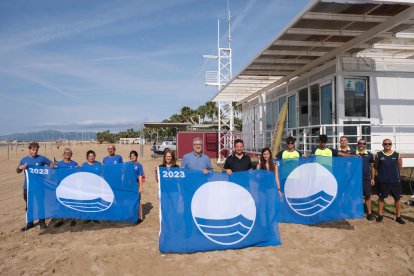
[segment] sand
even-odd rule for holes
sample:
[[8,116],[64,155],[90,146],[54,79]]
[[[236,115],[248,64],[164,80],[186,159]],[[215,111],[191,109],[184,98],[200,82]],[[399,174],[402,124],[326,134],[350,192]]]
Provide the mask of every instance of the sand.
[[[21,157],[27,154],[26,147],[13,148],[8,158],[4,148],[0,149],[0,180],[2,192],[0,196],[0,275],[9,275],[68,274],[73,275],[244,275],[250,274],[271,275],[277,274],[286,275],[325,275],[329,274],[350,275],[356,274],[395,275],[414,275],[414,207],[404,205],[403,212],[407,224],[399,225],[393,220],[394,214],[386,213],[383,223],[369,222],[365,220],[350,220],[311,226],[288,224],[279,224],[282,245],[275,247],[253,247],[244,249],[188,254],[161,254],[158,250],[159,216],[159,203],[157,197],[157,184],[154,179],[154,167],[159,164],[161,158],[151,159],[149,150],[150,146],[146,146],[144,154],[140,159],[146,172],[146,182],[143,193],[142,200],[144,207],[145,220],[139,225],[124,223],[102,222],[98,224],[78,222],[76,226],[70,227],[68,222],[59,228],[55,228],[50,225],[43,233],[38,226],[28,231],[26,235],[19,230],[25,223],[24,203],[22,196],[22,188],[23,174],[17,175],[15,169]],[[75,146],[73,159],[83,164],[85,152],[89,149],[97,151],[97,160],[101,160],[106,154],[106,145],[86,144]],[[58,149],[49,145],[46,149],[43,145],[39,153],[48,157],[61,159],[63,148]],[[130,149],[140,150],[138,145],[117,145],[117,153],[127,159]]]

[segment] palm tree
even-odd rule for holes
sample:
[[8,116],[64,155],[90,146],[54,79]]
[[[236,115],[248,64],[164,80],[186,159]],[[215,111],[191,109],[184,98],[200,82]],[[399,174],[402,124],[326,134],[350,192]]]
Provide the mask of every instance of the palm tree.
[[202,120],[203,124],[205,120],[206,115],[207,117],[208,107],[205,105],[201,105],[201,107],[200,105],[196,111],[198,115]]
[[218,109],[215,102],[208,101],[205,105],[207,108],[207,113],[208,117],[210,117],[212,123],[214,122],[214,118],[217,117],[218,117]]
[[184,122],[183,117],[179,114],[174,114],[170,117],[169,122],[178,123]]
[[194,110],[187,106],[185,106],[181,108],[181,115],[185,123],[186,122],[190,122],[194,124],[196,123],[193,119],[193,118],[196,114],[196,112]]

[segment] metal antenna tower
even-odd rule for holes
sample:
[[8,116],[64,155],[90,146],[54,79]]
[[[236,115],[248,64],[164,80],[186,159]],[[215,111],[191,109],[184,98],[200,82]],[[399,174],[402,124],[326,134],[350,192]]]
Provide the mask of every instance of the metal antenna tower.
[[[217,67],[218,71],[207,71],[205,77],[205,84],[208,86],[214,86],[218,87],[218,91],[230,81],[232,77],[232,62],[231,39],[231,20],[229,0],[227,2],[228,24],[228,47],[224,48],[220,47],[220,22],[218,19],[218,35],[217,39],[218,55],[203,55],[204,58],[211,58],[217,60]],[[231,101],[218,101],[216,102],[218,109],[218,134],[219,138],[218,153],[218,163],[224,163],[226,156],[231,153],[233,146],[234,109]]]

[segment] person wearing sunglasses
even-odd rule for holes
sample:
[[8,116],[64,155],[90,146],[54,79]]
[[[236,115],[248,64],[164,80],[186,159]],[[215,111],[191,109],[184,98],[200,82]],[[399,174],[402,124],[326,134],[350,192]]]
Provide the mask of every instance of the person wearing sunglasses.
[[400,171],[402,167],[402,158],[400,154],[392,149],[392,141],[389,139],[383,139],[383,151],[378,152],[374,162],[374,166],[377,171],[377,179],[379,195],[378,212],[377,222],[381,222],[383,220],[384,200],[386,198],[391,194],[394,199],[396,212],[396,222],[400,224],[405,224],[404,220],[401,217],[401,209],[400,200],[402,193],[402,187],[400,181]]
[[[289,160],[296,159],[300,157],[300,153],[295,149],[295,144],[296,140],[294,137],[290,136],[288,137],[287,137],[285,141],[286,145],[286,149],[284,150],[279,151],[276,155],[276,159],[279,160]],[[279,192],[279,195],[282,196],[280,181],[280,176],[278,175],[282,172],[278,170],[280,165],[281,167],[281,164],[278,160],[275,164],[275,168],[276,182]]]
[[361,138],[358,142],[358,147],[355,153],[358,157],[359,155],[362,159],[363,169],[363,193],[366,206],[367,210],[367,217],[366,217],[368,221],[372,221],[375,219],[371,211],[371,188],[375,183],[374,179],[375,171],[373,165],[374,161],[374,157],[372,153],[366,150],[366,140]]
[[287,137],[285,141],[286,143],[286,149],[284,150],[279,151],[277,155],[276,156],[277,159],[284,159],[299,158],[300,156],[299,152],[295,149],[295,144],[296,140],[294,137],[290,136],[288,137]]

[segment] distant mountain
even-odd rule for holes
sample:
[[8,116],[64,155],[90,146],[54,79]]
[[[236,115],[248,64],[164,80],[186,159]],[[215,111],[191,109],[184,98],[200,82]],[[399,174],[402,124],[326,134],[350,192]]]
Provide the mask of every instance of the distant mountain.
[[18,133],[7,135],[0,136],[0,141],[45,141],[68,140],[96,140],[96,132],[63,132],[52,130],[47,130],[43,131],[24,133]]

